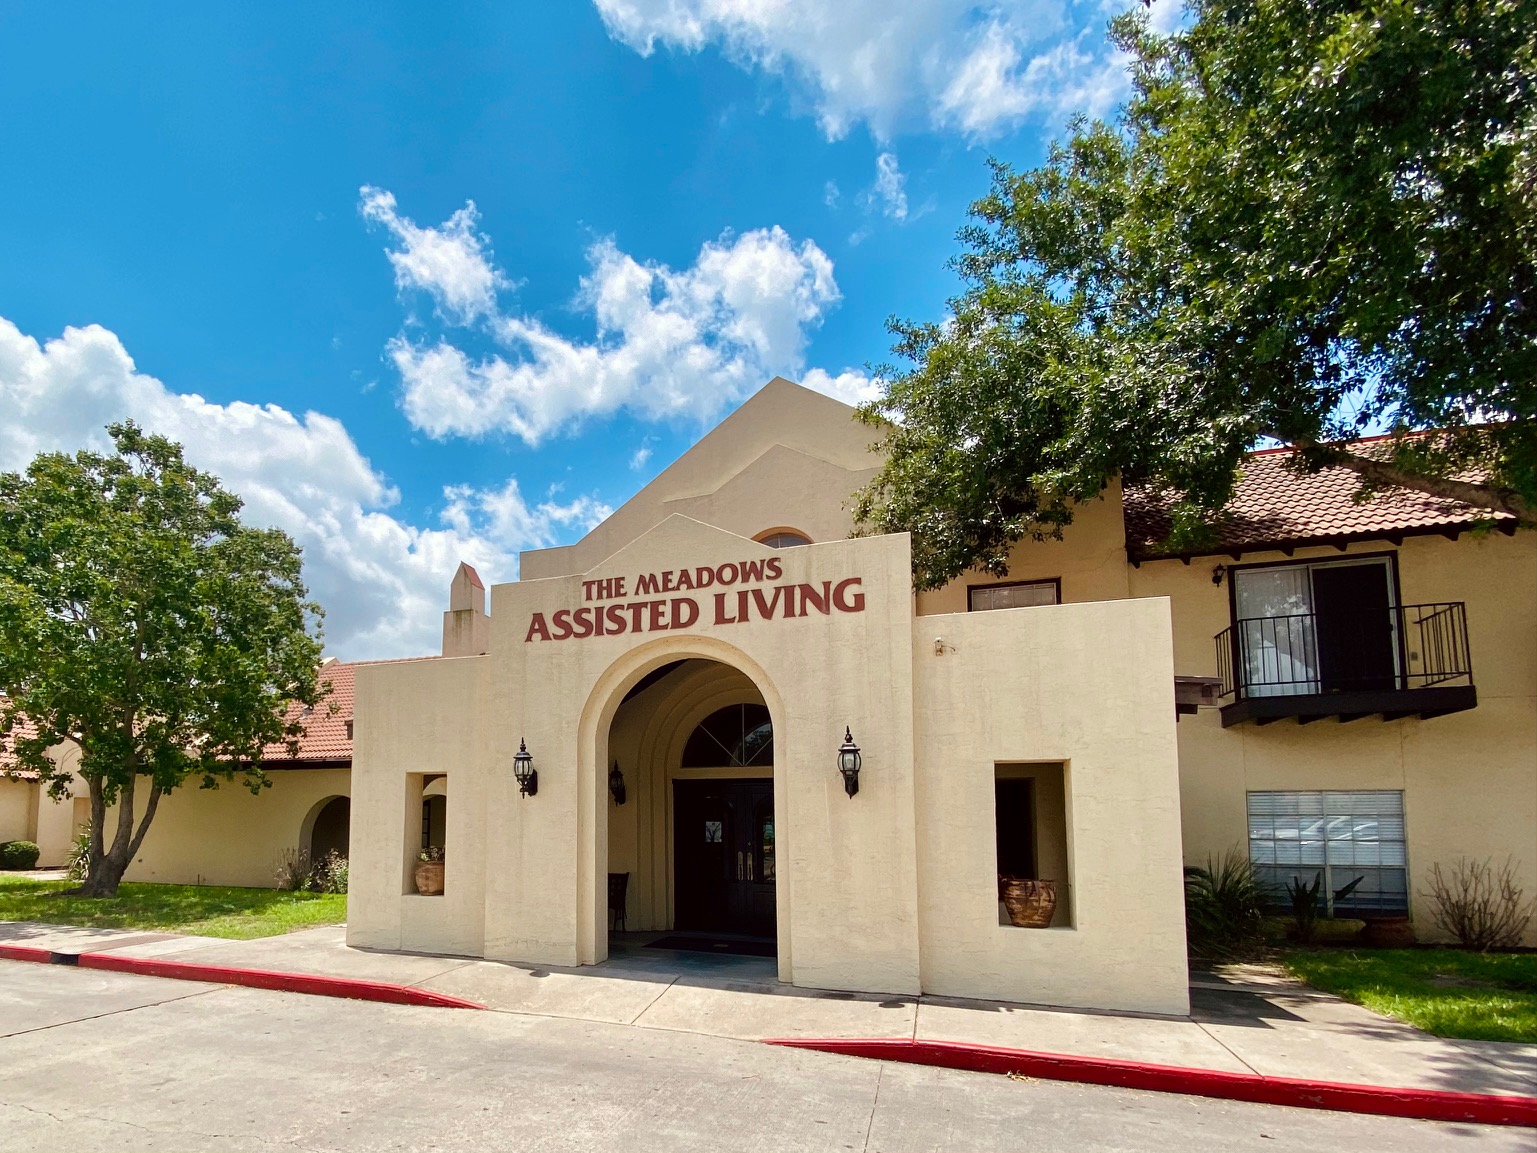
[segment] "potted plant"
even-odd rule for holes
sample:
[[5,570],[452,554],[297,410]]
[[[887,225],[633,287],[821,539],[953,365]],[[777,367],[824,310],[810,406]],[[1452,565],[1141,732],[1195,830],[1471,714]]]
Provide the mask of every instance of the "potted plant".
[[1011,924],[1020,927],[1047,927],[1052,920],[1057,900],[1055,881],[1007,876],[1000,874],[998,878],[999,895],[1004,904]]
[[415,882],[418,893],[422,895],[441,895],[444,890],[445,865],[444,860],[444,849],[440,846],[429,846],[421,851],[415,870]]

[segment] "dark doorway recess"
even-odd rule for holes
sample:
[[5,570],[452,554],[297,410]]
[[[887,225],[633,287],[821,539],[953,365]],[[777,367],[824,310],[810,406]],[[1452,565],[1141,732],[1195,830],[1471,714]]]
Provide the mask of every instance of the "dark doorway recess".
[[312,828],[309,848],[311,859],[318,862],[333,851],[344,857],[348,855],[350,827],[350,799],[346,797],[336,797],[326,803],[316,816]]
[[997,852],[997,871],[1000,876],[1038,879],[1035,839],[1034,780],[1027,778],[996,778],[995,783],[995,825]]
[[1387,565],[1376,564],[1321,566],[1312,571],[1313,602],[1317,617],[1319,673],[1323,691],[1358,691],[1389,690],[1396,687],[1393,626]]
[[772,780],[768,779],[675,780],[674,864],[675,868],[676,929],[772,938],[775,933],[775,842]]

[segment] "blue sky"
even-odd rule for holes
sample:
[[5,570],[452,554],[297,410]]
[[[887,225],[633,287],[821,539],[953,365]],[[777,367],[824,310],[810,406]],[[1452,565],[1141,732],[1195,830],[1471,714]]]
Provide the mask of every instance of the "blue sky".
[[955,283],[945,267],[967,203],[985,189],[987,155],[1030,165],[1073,108],[1101,113],[1119,99],[1122,77],[1102,34],[1114,4],[1003,0],[996,4],[710,0],[596,0],[593,4],[7,5],[0,14],[0,468],[20,468],[39,450],[101,444],[104,423],[127,416],[174,437],[246,498],[251,519],[283,526],[301,542],[332,652],[353,659],[433,651],[454,563],[469,558],[492,581],[515,579],[517,550],[577,539],[775,372],[851,400],[870,393],[867,365],[887,357],[886,316],[938,318]]

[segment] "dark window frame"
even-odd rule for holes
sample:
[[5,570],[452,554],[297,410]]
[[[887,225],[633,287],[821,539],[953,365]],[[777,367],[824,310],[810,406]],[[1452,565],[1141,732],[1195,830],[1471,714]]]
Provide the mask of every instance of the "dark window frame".
[[1238,621],[1236,605],[1236,581],[1233,574],[1240,571],[1259,569],[1309,567],[1320,565],[1333,566],[1361,561],[1387,560],[1393,606],[1401,606],[1403,602],[1401,591],[1398,559],[1400,550],[1392,549],[1365,553],[1343,553],[1335,555],[1227,565],[1224,569],[1225,581],[1227,585],[1229,620],[1232,625]]
[[[1395,548],[1362,553],[1340,553],[1334,556],[1322,556],[1228,565],[1225,569],[1225,582],[1227,587],[1229,622],[1234,634],[1234,665],[1236,677],[1239,619],[1236,604],[1236,572],[1248,570],[1324,566],[1332,567],[1361,562],[1386,561],[1391,599],[1391,611],[1399,611],[1403,605],[1399,567],[1400,550]],[[1402,628],[1395,630],[1393,649],[1396,661],[1395,683],[1401,683],[1400,679],[1409,666],[1407,641]]]
[[[1053,586],[1055,597],[1054,604],[1059,605],[1063,603],[1061,581],[1060,577],[1043,578],[991,582],[975,584],[968,583],[966,587],[967,597],[967,611],[1000,611],[974,608],[974,591],[1013,587],[1049,585]],[[1048,607],[1046,606],[1019,606],[1023,607]]]

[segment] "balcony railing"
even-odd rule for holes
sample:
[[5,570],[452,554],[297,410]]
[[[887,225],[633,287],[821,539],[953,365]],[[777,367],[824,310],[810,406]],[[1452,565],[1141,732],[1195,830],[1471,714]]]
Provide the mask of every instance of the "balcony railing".
[[[1473,707],[1474,697],[1465,608],[1460,601],[1333,613],[1312,613],[1239,619],[1215,637],[1221,695],[1230,702],[1224,709],[1224,724],[1246,719],[1276,719],[1282,716],[1363,715],[1379,712],[1393,717],[1419,711],[1427,715]],[[1255,704],[1237,714],[1229,711],[1245,701]]]

